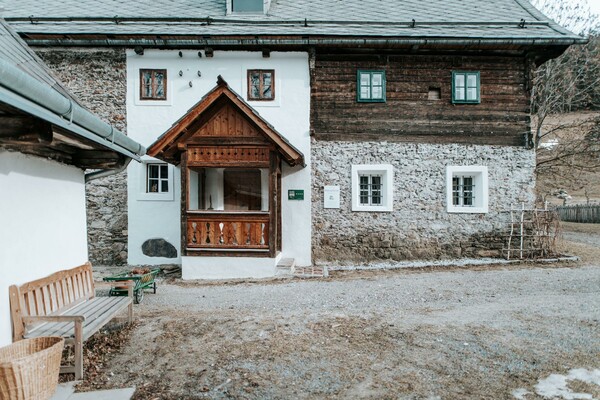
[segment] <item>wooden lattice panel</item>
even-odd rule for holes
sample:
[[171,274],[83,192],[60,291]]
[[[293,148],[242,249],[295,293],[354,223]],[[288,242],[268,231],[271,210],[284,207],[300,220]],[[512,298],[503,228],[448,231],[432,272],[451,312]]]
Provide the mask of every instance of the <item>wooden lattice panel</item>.
[[269,161],[270,151],[268,147],[256,146],[200,146],[188,148],[187,161],[189,166],[243,166],[247,165],[262,166],[269,166]]

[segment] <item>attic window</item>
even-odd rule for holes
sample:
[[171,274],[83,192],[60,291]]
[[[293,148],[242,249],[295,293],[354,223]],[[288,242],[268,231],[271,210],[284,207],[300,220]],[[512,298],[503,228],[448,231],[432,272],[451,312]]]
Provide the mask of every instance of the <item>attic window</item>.
[[263,0],[232,0],[232,12],[236,13],[240,12],[247,13],[245,12],[256,13],[263,13]]
[[265,101],[274,100],[275,96],[275,91],[274,70],[248,70],[248,100],[256,100]]
[[166,100],[167,93],[167,73],[166,69],[140,69],[140,100]]

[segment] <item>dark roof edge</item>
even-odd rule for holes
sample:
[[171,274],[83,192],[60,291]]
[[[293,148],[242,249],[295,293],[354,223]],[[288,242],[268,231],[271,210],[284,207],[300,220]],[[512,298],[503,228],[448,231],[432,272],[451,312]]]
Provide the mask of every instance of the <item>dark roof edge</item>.
[[[232,37],[220,38],[216,36],[200,39],[187,38],[183,36],[179,39],[153,39],[139,38],[117,39],[78,39],[76,35],[70,35],[68,39],[64,39],[64,34],[58,34],[62,38],[50,39],[25,39],[29,46],[79,46],[86,47],[90,46],[105,47],[129,47],[140,46],[145,47],[176,48],[185,47],[200,48],[204,47],[263,46],[277,47],[282,46],[321,46],[325,47],[346,46],[359,46],[390,47],[408,45],[446,45],[450,46],[505,45],[536,46],[568,46],[574,44],[584,44],[588,42],[587,38],[577,36],[553,38],[523,38],[519,39],[507,38],[496,38],[492,39],[480,37],[460,38],[415,38],[375,37],[369,38],[321,36],[317,38],[309,36],[278,38],[271,35],[249,39],[245,37],[236,38]],[[85,36],[95,35],[86,32]],[[48,32],[45,36],[52,34]]]

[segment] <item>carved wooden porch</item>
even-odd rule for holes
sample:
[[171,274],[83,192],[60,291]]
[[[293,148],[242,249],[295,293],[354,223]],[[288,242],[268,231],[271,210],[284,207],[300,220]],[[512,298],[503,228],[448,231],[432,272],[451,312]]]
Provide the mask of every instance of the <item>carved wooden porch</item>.
[[180,119],[147,150],[149,155],[181,167],[181,222],[182,256],[245,256],[274,257],[281,248],[281,164],[282,160],[291,165],[305,164],[303,155],[296,149],[241,98],[229,88],[226,82],[219,78],[218,85]]

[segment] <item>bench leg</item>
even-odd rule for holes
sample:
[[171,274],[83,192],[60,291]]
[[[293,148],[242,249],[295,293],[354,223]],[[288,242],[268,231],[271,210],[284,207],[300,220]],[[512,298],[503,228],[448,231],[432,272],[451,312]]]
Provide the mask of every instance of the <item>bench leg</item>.
[[131,302],[128,307],[128,322],[130,325],[133,321],[133,305],[134,301],[133,296],[134,289],[133,285],[129,285],[131,286],[128,286],[128,296],[131,300]]
[[75,321],[75,341],[74,345],[75,355],[75,380],[82,380],[84,375],[83,366],[83,337],[82,321]]

